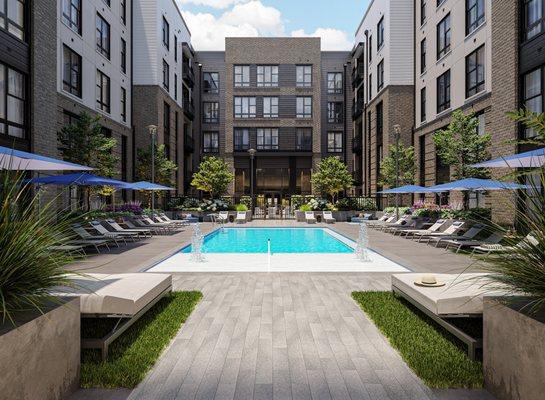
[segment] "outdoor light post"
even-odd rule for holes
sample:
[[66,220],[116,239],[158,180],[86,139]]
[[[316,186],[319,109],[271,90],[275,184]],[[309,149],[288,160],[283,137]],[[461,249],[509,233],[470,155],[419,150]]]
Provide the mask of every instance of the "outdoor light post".
[[[395,169],[396,167],[396,188],[400,187],[399,186],[399,172],[400,174],[399,165],[399,148],[400,136],[401,128],[399,124],[395,124],[394,127],[396,146]],[[399,219],[399,194],[397,193],[395,195],[396,217],[398,221]]]
[[[155,145],[157,130],[157,126],[153,125],[149,125],[147,128],[151,136],[151,183],[154,184],[155,182]],[[151,199],[152,219],[154,214],[155,202],[155,193],[153,190],[151,193]]]
[[255,149],[252,148],[248,150],[248,152],[250,156],[250,161],[251,167],[250,171],[251,179],[251,189],[250,187],[251,195],[251,205],[252,209],[250,210],[252,214],[250,215],[253,215],[255,206],[254,201],[254,162],[255,156],[257,152]]

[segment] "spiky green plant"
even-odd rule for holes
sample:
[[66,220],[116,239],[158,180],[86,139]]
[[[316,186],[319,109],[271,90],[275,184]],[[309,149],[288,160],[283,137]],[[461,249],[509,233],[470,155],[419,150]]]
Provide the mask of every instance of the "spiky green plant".
[[19,312],[34,310],[43,312],[45,304],[52,299],[49,292],[56,286],[68,284],[65,266],[73,261],[73,257],[61,251],[52,250],[52,246],[61,245],[70,239],[70,218],[58,219],[55,209],[55,199],[41,208],[39,204],[39,195],[31,193],[30,188],[24,184],[23,175],[19,172],[0,170],[0,323],[10,322],[15,325],[14,316]]

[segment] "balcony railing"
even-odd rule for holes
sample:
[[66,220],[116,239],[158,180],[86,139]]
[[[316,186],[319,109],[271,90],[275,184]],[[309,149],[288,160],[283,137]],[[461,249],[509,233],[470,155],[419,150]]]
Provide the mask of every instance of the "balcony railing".
[[363,81],[364,75],[364,69],[363,64],[352,70],[352,85],[354,88],[358,86]]
[[185,114],[189,119],[194,120],[195,114],[195,108],[193,102],[188,98],[184,98],[183,101],[183,109]]
[[357,134],[353,139],[352,145],[353,153],[360,154],[362,153],[363,147],[362,135],[361,134]]
[[363,112],[364,104],[363,99],[358,99],[358,100],[353,102],[353,115],[352,115],[354,120],[361,116]]
[[182,76],[183,80],[187,83],[189,87],[193,88],[195,83],[195,75],[192,66],[187,62],[183,62],[182,65]]
[[195,148],[195,143],[194,138],[189,135],[190,134],[185,134],[184,139],[184,147],[187,152],[192,153],[194,152]]

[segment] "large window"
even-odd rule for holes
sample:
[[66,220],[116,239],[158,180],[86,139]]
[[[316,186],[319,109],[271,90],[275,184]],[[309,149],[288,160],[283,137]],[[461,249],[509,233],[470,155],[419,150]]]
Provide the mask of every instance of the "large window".
[[204,87],[203,91],[206,93],[219,93],[219,73],[215,72],[205,72],[203,75]]
[[124,73],[126,73],[127,61],[127,44],[126,42],[122,37],[120,42],[121,46],[120,54],[121,58],[121,71]]
[[373,44],[372,46],[373,40],[372,35],[370,35],[368,41],[368,62],[370,63],[372,62]]
[[127,120],[127,95],[126,90],[125,88],[121,88],[121,94],[120,92],[121,100],[121,117],[123,122],[126,122]]
[[120,12],[121,20],[123,24],[126,24],[127,9],[126,4],[126,0],[120,0]]
[[420,94],[420,122],[425,122],[427,118],[426,114],[426,110],[427,104],[426,100],[427,92],[426,94],[426,89],[425,87],[421,89]]
[[63,44],[63,90],[78,97],[82,98],[82,57],[67,46]]
[[450,108],[450,86],[451,84],[450,69],[437,78],[437,112],[440,113]]
[[261,128],[257,130],[257,150],[278,150],[279,148],[278,133],[278,129],[272,128]]
[[373,87],[372,83],[373,79],[373,75],[371,74],[369,75],[368,84],[368,100],[369,102],[372,98],[373,94]]
[[278,118],[279,114],[279,98],[277,97],[264,97],[263,100],[263,117],[266,118]]
[[96,14],[96,41],[97,51],[110,60],[110,25],[100,14]]
[[485,88],[485,48],[484,45],[466,57],[466,98],[470,97],[484,90]]
[[177,64],[178,60],[178,39],[176,35],[174,35],[174,60]]
[[437,26],[437,59],[441,58],[449,52],[451,48],[451,36],[450,17],[449,13]]
[[478,28],[485,20],[485,0],[466,0],[466,35],[470,34]]
[[97,69],[96,74],[96,106],[98,109],[108,113],[110,113],[110,78],[101,71]]
[[170,29],[169,24],[165,17],[163,17],[162,22],[162,42],[164,46],[168,49],[169,49],[170,43]]
[[312,97],[311,97],[305,96],[307,97],[297,97],[296,102],[296,117],[299,118],[312,118]]
[[234,118],[256,118],[256,97],[234,97]]
[[426,19],[426,0],[420,0],[420,25],[422,25],[425,23]]
[[312,129],[310,128],[298,128],[296,132],[296,150],[303,151],[312,151]]
[[[539,68],[525,75],[523,81],[523,106],[528,110],[537,113],[544,113],[543,102],[543,68]],[[532,138],[537,135],[534,129],[526,128],[524,132],[524,138]]]
[[165,61],[167,60],[163,60],[163,86],[165,90],[169,91],[169,79],[170,75],[169,68],[169,64]]
[[296,86],[299,87],[311,87],[312,85],[312,66],[310,65],[300,65],[296,66]]
[[260,65],[262,66],[257,66],[257,87],[277,87],[279,83],[279,75],[278,66],[274,66],[268,65],[264,66]]
[[377,91],[380,91],[384,86],[384,60],[381,60],[379,64],[377,66]]
[[426,71],[427,65],[427,59],[426,55],[427,49],[427,41],[425,37],[421,42],[420,45],[420,72],[423,73]]
[[327,151],[330,153],[342,153],[343,149],[343,136],[342,132],[328,132],[328,143]]
[[203,122],[206,123],[218,123],[219,121],[219,103],[217,102],[204,102],[203,105]]
[[342,123],[343,121],[343,103],[341,102],[328,102],[328,123]]
[[250,67],[248,66],[236,65],[234,67],[234,86],[237,87],[249,87],[250,85]]
[[544,0],[524,0],[524,34],[526,41],[534,37],[543,31],[544,21],[543,9],[544,7]]
[[25,76],[21,73],[1,64],[0,65],[0,133],[23,139],[26,135],[25,126],[26,114],[25,110],[26,90]]
[[343,92],[343,74],[340,72],[335,72],[333,73],[328,73],[327,76],[328,93],[331,94],[342,94]]
[[82,0],[63,0],[62,19],[63,23],[75,32],[81,35],[82,23]]
[[384,44],[384,18],[383,16],[377,25],[377,52]]
[[250,146],[250,140],[249,129],[245,128],[243,129],[235,128],[234,133],[234,147],[236,151],[244,151],[249,150]]
[[203,132],[203,152],[206,153],[218,153],[219,151],[219,133],[217,132]]

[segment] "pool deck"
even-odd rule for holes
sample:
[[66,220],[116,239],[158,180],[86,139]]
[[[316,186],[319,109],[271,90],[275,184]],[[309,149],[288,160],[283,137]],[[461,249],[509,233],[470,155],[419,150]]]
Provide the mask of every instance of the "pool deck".
[[[178,273],[173,275],[174,290],[198,290],[204,293],[203,299],[144,381],[134,390],[80,390],[70,400],[108,399],[112,400],[177,399],[338,399],[493,400],[486,391],[449,390],[430,390],[412,372],[351,298],[351,291],[389,290],[390,273],[304,273],[298,272],[266,273]],[[463,271],[472,263],[468,257],[371,230],[369,236],[371,249],[418,272],[454,273]],[[73,266],[78,271],[113,273],[140,271],[174,253],[190,240],[191,228],[177,235],[160,237],[107,254],[92,256],[85,262]],[[358,226],[340,223],[328,227],[356,240]],[[293,221],[255,221],[245,226],[307,226]],[[202,229],[205,234],[213,229],[212,224],[203,224]]]

